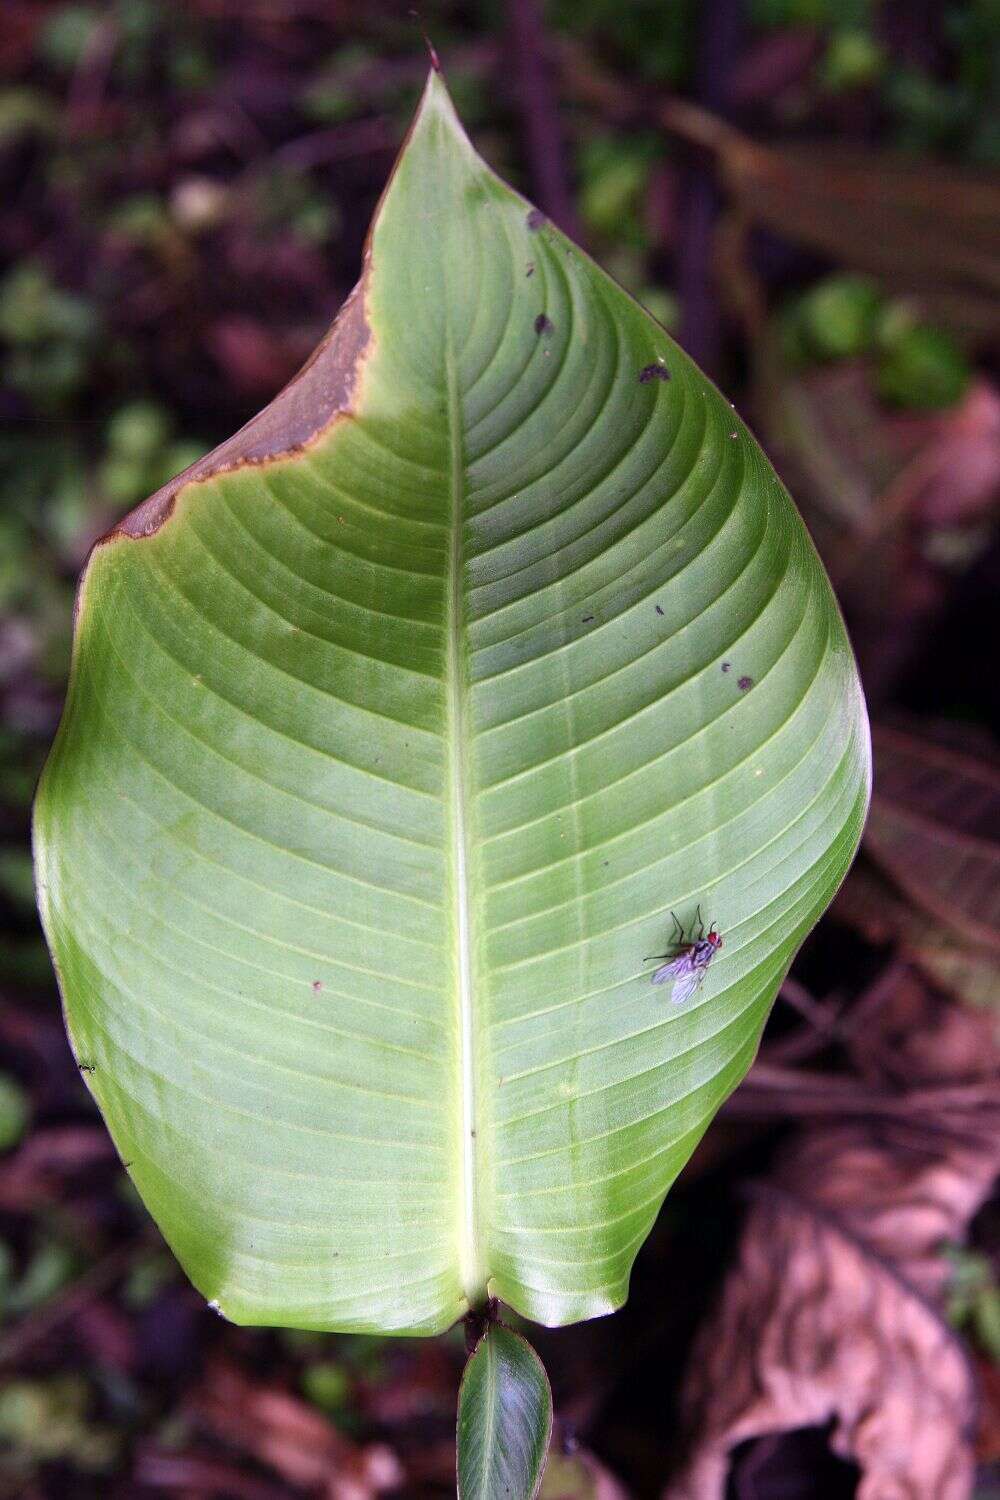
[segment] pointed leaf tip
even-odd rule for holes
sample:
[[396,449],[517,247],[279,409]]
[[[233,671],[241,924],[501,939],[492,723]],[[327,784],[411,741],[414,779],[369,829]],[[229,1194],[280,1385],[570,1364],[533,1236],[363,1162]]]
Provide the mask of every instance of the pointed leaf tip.
[[541,1483],[552,1428],[552,1399],[548,1378],[539,1357],[525,1339],[504,1326],[496,1323],[489,1328],[467,1363],[459,1394],[457,1437],[458,1488],[460,1500],[495,1500],[499,1495],[509,1500],[534,1500]]
[[436,55],[432,53],[432,64],[429,70],[422,97],[412,127],[412,134],[416,134],[426,118],[435,115],[448,125],[451,130],[474,152],[473,147],[456,109],[439,64],[435,67]]

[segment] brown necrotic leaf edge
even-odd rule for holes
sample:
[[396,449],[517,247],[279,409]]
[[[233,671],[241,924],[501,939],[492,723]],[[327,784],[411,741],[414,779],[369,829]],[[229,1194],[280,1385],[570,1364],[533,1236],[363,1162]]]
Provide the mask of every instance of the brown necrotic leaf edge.
[[306,363],[269,404],[229,438],[139,504],[97,543],[98,547],[120,537],[141,539],[155,534],[172,513],[178,493],[187,486],[248,465],[261,465],[302,451],[328,430],[337,417],[349,416],[363,356],[371,338],[365,310],[365,294],[368,271],[367,263],[363,276],[348,297],[328,332]]
[[[372,333],[367,314],[367,293],[372,271],[372,238],[383,206],[420,115],[419,109],[406,133],[375,210],[364,242],[361,277],[342,305],[332,325],[307,361],[270,403],[230,437],[139,504],[94,544],[87,564],[99,548],[119,539],[140,540],[154,535],[172,515],[181,490],[243,467],[269,464],[302,452],[328,433],[337,420],[350,418],[365,356],[371,351]],[[75,618],[79,611],[87,570],[85,566],[77,596]],[[432,55],[432,73],[438,70],[436,58]]]

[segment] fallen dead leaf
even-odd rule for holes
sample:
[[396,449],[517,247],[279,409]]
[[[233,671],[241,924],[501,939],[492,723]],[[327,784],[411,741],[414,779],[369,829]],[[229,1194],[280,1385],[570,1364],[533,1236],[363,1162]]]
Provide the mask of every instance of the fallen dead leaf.
[[1000,1035],[1000,964],[994,949],[965,940],[911,904],[873,864],[863,856],[854,865],[832,908],[833,915],[860,933],[869,942],[878,945],[894,940],[902,956],[914,964],[940,991],[967,1004],[993,1011],[993,1035]]
[[840,1457],[855,1459],[862,1471],[857,1500],[969,1500],[973,1468],[970,1434],[974,1408],[973,1382],[964,1350],[939,1316],[865,1246],[841,1230],[833,1218],[777,1193],[755,1205],[745,1230],[738,1261],[727,1283],[722,1307],[695,1349],[686,1409],[697,1434],[690,1464],[666,1492],[670,1500],[723,1500],[733,1451],[742,1441],[766,1434],[832,1424],[830,1446]]
[[792,374],[785,370],[769,332],[760,341],[759,401],[772,446],[787,472],[837,576],[843,579],[865,571],[865,563],[885,563],[884,550],[904,536],[927,548],[936,532],[958,540],[960,555],[980,549],[995,518],[1000,491],[1000,394],[988,380],[977,379],[957,406],[938,412],[895,412],[878,399],[867,363],[847,361]]
[[[939,991],[930,988],[918,970],[900,960],[889,972],[890,987],[877,983],[852,1009],[843,1033],[853,1060],[860,1071],[873,1066],[882,1077],[897,1086],[912,1089],[931,1088],[943,1079],[952,1084],[985,1084],[996,1105],[1000,1105],[996,1080],[1000,1043],[997,1014],[990,1010],[973,1010],[964,1005],[949,1003]],[[878,1041],[877,1053],[870,1043],[874,1033]]]
[[976,1014],[938,999],[904,966],[896,966],[897,981],[885,987],[854,1033],[852,1045],[877,1059],[894,1056],[897,1070],[944,1102],[924,1135],[905,1128],[905,1094],[898,1118],[861,1121],[806,1132],[787,1150],[770,1183],[758,1189],[720,1305],[696,1344],[684,1399],[690,1447],[682,1469],[666,1491],[666,1500],[723,1500],[735,1450],[747,1439],[829,1425],[831,1450],[860,1468],[857,1500],[967,1500],[972,1490],[976,1385],[966,1349],[940,1313],[949,1272],[941,1246],[964,1241],[969,1222],[990,1192],[1000,1168],[1000,1132],[964,1133],[948,1120],[949,1087],[958,1096],[971,1075],[1000,1109],[995,1032]]
[[919,909],[966,940],[992,948],[1000,955],[1000,777],[995,762],[940,745],[927,738],[881,725],[873,730],[876,778],[865,842],[867,852]]
[[320,1413],[280,1387],[252,1382],[233,1366],[219,1361],[210,1367],[193,1403],[195,1414],[215,1434],[278,1473],[292,1488],[321,1496],[326,1500],[372,1500],[382,1493],[399,1487],[404,1477],[400,1461],[386,1444],[377,1443],[361,1446],[344,1437]]

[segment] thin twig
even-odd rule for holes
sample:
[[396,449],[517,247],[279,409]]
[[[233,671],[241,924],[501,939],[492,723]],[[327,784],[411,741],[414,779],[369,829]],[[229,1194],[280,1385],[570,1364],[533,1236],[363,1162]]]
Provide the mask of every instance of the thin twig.
[[816,1000],[802,983],[790,976],[783,981],[779,993],[780,999],[799,1013],[813,1029],[827,1037],[831,1037],[837,1033],[839,1018],[837,1014],[831,1014],[829,1005]]
[[563,147],[557,107],[549,76],[549,56],[542,18],[536,0],[510,0],[509,15],[512,37],[513,67],[517,88],[517,102],[523,125],[534,190],[540,206],[553,221],[575,240],[580,241],[580,229],[565,170]]
[[942,1138],[977,1149],[996,1139],[1000,1126],[1000,1088],[993,1081],[891,1092],[871,1087],[857,1079],[804,1070],[779,1067],[761,1061],[755,1065],[739,1090],[724,1104],[722,1114],[732,1118],[770,1119],[809,1118],[882,1122],[924,1138]]
[[[693,150],[684,178],[677,250],[676,282],[681,308],[680,343],[709,374],[718,367],[722,340],[722,324],[715,278],[715,238],[721,198],[712,161],[700,147]],[[730,79],[738,52],[741,24],[740,0],[704,0],[698,10],[699,26],[695,87],[698,102],[715,116],[725,116],[730,106]]]

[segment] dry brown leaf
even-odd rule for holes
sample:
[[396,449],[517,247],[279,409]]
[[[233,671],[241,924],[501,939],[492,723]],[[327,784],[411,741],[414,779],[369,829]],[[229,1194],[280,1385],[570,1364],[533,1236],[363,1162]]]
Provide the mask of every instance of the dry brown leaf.
[[914,294],[931,318],[965,331],[971,338],[990,342],[999,332],[997,291],[1000,286],[1000,188],[994,175],[939,162],[822,141],[772,147],[749,138],[687,101],[672,101],[662,110],[663,125],[716,151],[724,187],[745,226],[762,225],[792,242],[807,246],[839,264],[875,273],[890,292]]
[[1000,963],[994,950],[959,938],[941,924],[916,909],[864,855],[855,864],[835,900],[831,913],[875,944],[896,941],[902,955],[917,966],[927,979],[944,993],[978,1008],[992,1008],[998,1013],[992,1024],[995,1036],[1000,1025]]
[[796,495],[812,535],[852,621],[854,643],[872,704],[904,672],[957,588],[957,580],[988,550],[1000,519],[1000,394],[988,380],[975,381],[958,407],[934,414],[894,413],[878,400],[869,368],[861,362],[846,362],[791,375],[785,370],[774,328],[764,327],[753,340],[756,356],[754,403],[781,474]]
[[846,1030],[849,1049],[859,1072],[868,1072],[872,1067],[895,1084],[911,1090],[931,1088],[943,1079],[951,1084],[984,1083],[1000,1109],[1000,1086],[996,1085],[1000,1062],[1000,1032],[997,1015],[948,1002],[928,987],[919,972],[900,962],[890,971],[891,988],[879,982],[852,1008]]
[[875,784],[864,844],[866,851],[916,906],[963,939],[1000,952],[1000,774],[996,764],[900,730],[880,726],[874,729]]
[[916,428],[919,443],[917,460],[904,471],[899,483],[909,491],[908,508],[925,526],[944,527],[979,521],[996,498],[1000,482],[1000,394],[987,380],[976,380],[959,406],[945,412],[901,415],[895,418],[896,440],[903,443],[911,426]]
[[292,1488],[333,1500],[370,1500],[402,1484],[403,1471],[397,1456],[384,1444],[359,1445],[344,1437],[318,1412],[280,1387],[254,1383],[232,1366],[219,1362],[210,1368],[194,1401],[195,1414],[218,1436],[277,1472]]
[[[835,263],[875,273],[891,293],[912,294],[931,319],[960,330],[975,341],[989,343],[1000,333],[1000,186],[994,172],[959,166],[954,162],[842,144],[829,139],[772,145],[753,139],[690,100],[644,95],[590,56],[573,40],[562,36],[553,44],[565,87],[577,98],[597,107],[611,120],[629,120],[645,107],[656,115],[662,128],[714,153],[730,212],[729,276],[723,289],[741,299],[745,242],[753,226],[764,226],[786,240],[809,247]],[[736,80],[741,93],[755,93],[755,80]],[[773,86],[779,86],[773,58],[764,62]]]
[[977,1438],[977,1456],[982,1463],[1000,1463],[1000,1365],[982,1361],[978,1368],[981,1397],[981,1416]]
[[157,1495],[180,1494],[183,1500],[208,1500],[217,1496],[221,1500],[286,1500],[287,1489],[245,1474],[235,1465],[197,1454],[182,1453],[141,1445],[137,1453],[132,1475],[134,1482],[150,1490]]
[[[957,407],[934,413],[895,413],[878,400],[869,368],[861,361],[846,361],[789,376],[771,345],[774,333],[761,335],[758,400],[771,441],[835,570],[856,570],[868,560],[886,570],[885,548],[896,539],[944,531],[972,553],[989,533],[981,528],[995,516],[1000,495],[1000,395],[989,381],[977,378]],[[869,560],[863,548],[874,548],[878,549]]]
[[667,1500],[723,1500],[733,1451],[746,1439],[808,1427],[831,1427],[831,1448],[861,1468],[857,1500],[968,1500],[972,1487],[975,1386],[967,1354],[939,1311],[949,1274],[941,1245],[963,1241],[970,1221],[990,1192],[1000,1168],[1000,1134],[995,1127],[972,1135],[966,1118],[949,1120],[947,1098],[976,1080],[995,1121],[1000,1111],[997,1034],[982,1016],[936,999],[905,966],[896,966],[891,984],[874,988],[851,1045],[880,1067],[884,1060],[926,1099],[932,1084],[942,1102],[937,1118],[912,1121],[928,1127],[922,1134],[905,1127],[906,1094],[896,1096],[898,1119],[846,1124],[807,1132],[786,1152],[772,1183],[758,1192],[742,1236],[737,1264],[728,1276],[719,1309],[695,1345],[685,1399],[690,1445],[686,1466],[667,1492]]
[[807,1134],[785,1162],[780,1177],[781,1187],[803,1211],[815,1210],[904,1281],[908,1289],[930,1300],[941,1296],[951,1269],[939,1253],[941,1245],[963,1240],[966,1226],[991,1191],[1000,1153],[950,1144],[945,1152],[901,1144],[897,1134],[865,1126],[846,1126]]
[[967,1500],[971,1492],[972,1456],[969,1435],[974,1405],[973,1385],[965,1353],[946,1325],[891,1270],[824,1216],[792,1199],[777,1196],[754,1207],[743,1236],[738,1262],[728,1280],[722,1306],[696,1347],[686,1406],[698,1436],[689,1465],[667,1492],[668,1500],[723,1500],[732,1450],[747,1439],[773,1432],[832,1425],[831,1446],[840,1457],[854,1458],[862,1470],[857,1500]]

